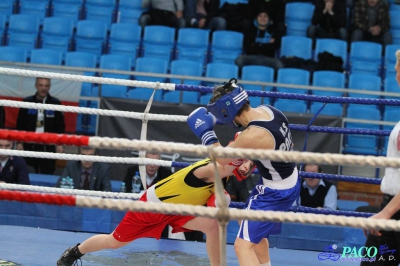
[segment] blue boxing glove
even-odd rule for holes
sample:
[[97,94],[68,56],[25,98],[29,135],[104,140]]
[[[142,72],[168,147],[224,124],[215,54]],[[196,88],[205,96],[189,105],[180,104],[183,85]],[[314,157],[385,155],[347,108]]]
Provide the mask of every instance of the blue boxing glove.
[[203,145],[209,145],[219,141],[213,129],[213,128],[216,123],[216,117],[210,113],[208,111],[205,107],[199,107],[192,112],[187,118],[187,122],[190,128],[195,134],[199,138],[201,139]]

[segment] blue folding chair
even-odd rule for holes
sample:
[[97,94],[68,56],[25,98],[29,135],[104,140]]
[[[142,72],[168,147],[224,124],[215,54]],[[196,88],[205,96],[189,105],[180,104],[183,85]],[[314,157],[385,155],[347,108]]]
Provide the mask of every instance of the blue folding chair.
[[[132,67],[132,59],[122,55],[112,54],[101,55],[100,62],[100,69],[116,70],[127,71],[131,71]],[[128,86],[115,85],[111,84],[101,84],[101,95],[104,97],[108,97],[127,98]],[[119,74],[103,72],[101,77],[110,78],[120,79],[127,80],[131,80],[131,74]]]
[[350,65],[350,74],[360,73],[361,74],[372,74],[380,76],[382,56],[382,45],[377,43],[364,41],[357,41],[351,43],[350,52],[350,59],[349,57]]
[[[242,68],[242,80],[250,81],[267,82],[274,82],[274,69],[270,67],[254,65],[247,65]],[[248,84],[242,83],[241,86],[247,91],[251,90],[258,91],[272,91],[273,87],[271,86],[265,86]],[[249,96],[250,103],[252,107],[256,107],[263,103],[270,104],[269,98],[266,102],[264,97]]]
[[316,39],[315,51],[314,55],[314,59],[318,62],[318,56],[319,54],[324,52],[328,52],[334,55],[335,56],[341,57],[343,61],[343,68],[346,69],[347,63],[347,53],[348,45],[346,41],[337,39],[328,39],[325,38],[321,39]]
[[104,22],[98,21],[82,20],[77,23],[77,30],[75,38],[75,50],[80,51],[94,53],[97,57],[98,61],[105,50],[106,39],[107,35],[107,24]]
[[136,59],[139,54],[141,42],[141,28],[138,24],[120,23],[114,23],[111,27],[110,35],[108,45],[108,52],[111,54],[119,54],[128,56],[133,62],[133,68],[135,65]]
[[38,18],[32,15],[18,14],[14,14],[10,16],[9,25],[6,44],[10,46],[17,46],[25,48],[28,52],[28,58],[30,55],[30,50],[37,48],[39,32],[39,28],[40,24]]
[[32,15],[38,18],[39,18],[40,23],[42,26],[43,22],[43,19],[49,15],[50,11],[50,1],[48,0],[19,0],[19,13],[21,14],[25,14]]
[[[344,89],[345,87],[345,74],[340,72],[324,70],[318,70],[320,71],[315,71],[313,74],[312,84],[313,86],[333,88],[340,88]],[[343,93],[338,91],[315,90],[311,90],[313,95],[328,96],[332,96],[339,97],[343,96]]]
[[32,49],[30,63],[39,64],[60,65],[62,64],[63,57],[62,56],[62,52],[56,50],[46,49],[34,49],[33,51]]
[[209,41],[209,37],[210,31],[203,29],[187,28],[183,28],[178,30],[178,36],[176,52],[176,59],[192,60],[200,62],[204,65],[207,63],[208,51]]
[[116,10],[117,6],[116,4],[116,0],[86,0],[85,4],[85,8],[86,12],[85,16],[87,20],[100,21],[106,23],[108,29],[110,28],[112,23],[116,22]]
[[[97,60],[97,59],[96,55],[92,53],[75,51],[74,52],[70,52],[66,53],[65,60],[65,66],[77,67],[88,68],[96,68]],[[95,89],[92,83],[82,83],[81,90],[81,96],[90,96],[97,97],[98,95],[98,87]],[[85,71],[84,70],[83,75],[88,76],[95,76],[97,72],[91,71]]]
[[[390,16],[390,28],[389,30],[392,36],[392,43],[395,44],[400,44],[400,10],[390,10],[389,14]],[[398,4],[394,4],[390,6],[398,6]]]
[[[372,135],[367,135],[347,134],[344,139],[345,143],[344,144],[343,153],[348,154],[379,155],[379,137]],[[365,120],[380,121],[381,119],[380,111],[378,109],[367,106],[357,105],[347,107],[346,118],[358,119]],[[378,130],[380,125],[357,122],[346,122],[345,125],[346,128],[361,129],[373,129]]]
[[282,39],[280,54],[281,58],[282,56],[291,57],[293,56],[298,57],[307,60],[312,58],[312,39],[307,37],[299,36],[283,36]]
[[[302,69],[288,68],[283,68],[278,70],[277,79],[277,83],[284,84],[306,85],[309,85],[310,77],[310,73],[307,71]],[[277,92],[289,93],[308,94],[308,89],[297,88],[277,87]]]
[[306,114],[307,112],[307,105],[306,101],[291,99],[277,99],[274,103],[274,107],[275,107],[279,110],[285,113],[286,112],[300,114]]
[[49,17],[44,19],[42,32],[40,36],[40,46],[44,49],[48,49],[57,50],[62,52],[64,57],[67,52],[72,50],[72,45],[74,25],[72,21],[66,18],[62,17]]
[[9,16],[15,13],[16,13],[17,7],[17,1],[15,0],[4,0],[0,1],[0,14],[2,14],[6,16],[6,20],[8,23],[9,19]]
[[307,33],[307,28],[311,25],[311,21],[315,7],[312,3],[298,2],[291,2],[286,4],[285,9],[285,23],[287,27],[286,31],[286,35],[288,36],[292,35],[305,37]]
[[234,63],[237,58],[242,54],[243,48],[243,40],[244,36],[243,33],[234,31],[224,30],[217,30],[212,33],[211,52],[211,58],[210,62],[230,63]]
[[[365,90],[375,92],[380,92],[381,88],[381,81],[380,77],[372,74],[350,74],[349,77],[349,82],[348,87],[349,89],[358,90]],[[378,94],[359,93],[357,92],[348,92],[348,96],[351,97],[372,98],[378,98],[381,96]]]
[[139,10],[143,10],[142,5],[142,0],[119,0],[119,9],[128,9]]
[[[171,62],[171,70],[170,74],[175,75],[190,76],[201,77],[202,75],[203,67],[202,63],[196,61],[186,60],[175,60]],[[182,96],[182,103],[199,104],[199,93],[194,91],[182,91],[182,95],[180,91],[165,91],[163,96],[163,100],[167,102],[173,102],[177,103],[181,102],[181,94]],[[170,83],[198,86],[201,84],[201,80],[182,79],[176,78],[170,78]]]
[[119,9],[118,14],[117,21],[118,23],[122,23],[139,24],[139,19],[141,15],[143,12],[142,10],[132,9]]
[[0,46],[0,61],[17,62],[27,63],[28,57],[27,50],[21,47],[5,46]]
[[[136,63],[135,72],[146,72],[156,74],[167,74],[168,65],[168,61],[164,59],[159,58],[147,57],[141,57],[136,59]],[[128,97],[132,99],[145,100],[149,100],[153,92],[151,89],[135,87],[130,89],[128,93]],[[144,76],[136,74],[134,75],[135,79],[139,81],[158,82],[166,82],[166,78],[162,77],[156,77]],[[158,89],[155,93],[153,100],[156,101],[162,101],[162,91]]]
[[173,57],[174,49],[175,33],[176,29],[172,27],[163,26],[155,25],[151,25],[144,28],[143,43],[143,57],[153,57],[162,59],[166,60],[169,64]]
[[396,58],[395,54],[397,50],[400,50],[400,42],[397,44],[392,44],[386,45],[385,50],[384,60],[383,73],[384,71],[383,76],[384,78],[388,76],[392,77],[394,80],[394,78],[396,74],[395,69],[394,70],[396,63]]
[[[384,79],[384,92],[400,94],[400,88],[395,78],[391,76],[389,76]],[[390,99],[395,99],[399,100],[400,98],[400,96],[385,96],[385,98]]]
[[76,27],[79,20],[83,18],[83,0],[52,0],[52,4],[51,13],[53,17],[61,17],[66,18],[71,21],[73,22],[74,27]]
[[[338,117],[342,117],[343,113],[343,107],[341,104],[333,103],[327,103],[324,108],[320,111],[319,115],[334,116]],[[323,104],[324,103],[318,102],[312,102],[310,108],[310,114],[316,114],[321,108]]]

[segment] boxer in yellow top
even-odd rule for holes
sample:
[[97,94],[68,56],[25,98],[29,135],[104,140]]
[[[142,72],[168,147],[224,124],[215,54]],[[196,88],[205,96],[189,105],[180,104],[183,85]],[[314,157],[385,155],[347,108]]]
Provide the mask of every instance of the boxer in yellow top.
[[[71,266],[74,262],[87,253],[107,249],[116,249],[126,245],[136,239],[144,237],[150,237],[159,239],[164,228],[169,224],[172,228],[174,233],[194,230],[201,231],[206,234],[206,246],[211,265],[215,266],[220,265],[219,260],[219,236],[217,220],[211,218],[165,214],[159,213],[146,213],[129,211],[114,231],[108,235],[102,234],[91,237],[82,243],[69,248],[63,253],[57,263],[58,266]],[[210,197],[214,194],[214,164],[208,159],[204,159],[185,168],[158,182],[149,188],[142,196],[139,200],[150,202],[162,202],[180,204],[201,205],[205,205]],[[244,160],[239,162],[233,162],[224,166],[217,164],[219,176],[223,178],[233,173],[240,178],[244,178],[250,175],[253,169],[253,162],[249,160]]]

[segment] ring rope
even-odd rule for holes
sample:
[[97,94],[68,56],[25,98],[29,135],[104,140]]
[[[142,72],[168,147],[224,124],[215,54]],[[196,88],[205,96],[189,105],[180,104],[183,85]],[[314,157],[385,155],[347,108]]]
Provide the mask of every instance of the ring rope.
[[[266,159],[274,161],[284,162],[288,161],[306,163],[315,163],[331,165],[353,165],[400,168],[400,160],[397,158],[390,158],[381,156],[341,154],[304,152],[294,151],[283,151],[251,149],[224,147],[210,147],[216,157],[222,157],[253,158]],[[144,141],[115,138],[101,137],[89,137],[89,141],[88,145],[95,148],[135,150],[143,150],[155,152],[177,153],[188,155],[195,155],[201,157],[205,157],[209,155],[207,147],[200,145],[180,143],[175,144],[170,142],[158,141]],[[67,160],[71,158],[69,154],[35,152],[11,150],[6,150],[0,149],[0,154],[5,154],[17,156],[21,156]],[[94,157],[99,158],[99,156]]]
[[[141,197],[142,193],[124,193],[110,192],[96,191],[73,189],[69,189],[48,187],[28,185],[12,184],[0,183],[0,190],[11,190],[32,192],[41,193],[48,193],[66,195],[75,195],[95,197],[109,198],[128,199],[137,200]],[[293,206],[288,210],[294,212],[328,214],[332,214],[346,216],[364,217],[368,217],[372,215],[371,213],[334,210],[304,207],[302,206]],[[234,208],[243,209],[245,206],[243,202],[237,202],[231,201],[229,205],[230,208]]]
[[[155,212],[169,214],[179,214],[214,218],[221,214],[218,208],[212,208],[201,206],[195,206],[183,204],[157,203],[136,201],[121,199],[111,199],[66,195],[41,194],[39,193],[0,190],[0,200],[15,200],[36,203],[41,203],[57,205],[65,205],[92,208],[108,209],[124,211]],[[233,209],[227,209],[227,216],[232,220],[248,220],[265,221],[284,222],[301,223],[325,225],[342,226],[369,229],[376,229],[400,231],[400,221],[390,220],[369,219],[358,217],[349,217],[317,214],[309,214],[274,211],[261,211]]]
[[0,190],[13,190],[33,192],[44,193],[49,193],[65,195],[77,195],[94,197],[111,198],[128,199],[132,199],[136,200],[141,197],[142,193],[123,193],[111,192],[101,191],[87,190],[73,189],[59,188],[39,186],[29,185],[14,184],[4,183],[0,183]]

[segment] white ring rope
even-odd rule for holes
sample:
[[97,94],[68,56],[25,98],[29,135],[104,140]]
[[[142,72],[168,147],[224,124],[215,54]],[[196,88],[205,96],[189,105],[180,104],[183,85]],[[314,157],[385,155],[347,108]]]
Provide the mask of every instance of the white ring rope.
[[134,164],[143,165],[152,164],[167,167],[172,167],[172,161],[166,161],[148,158],[119,157],[105,156],[92,155],[72,154],[61,153],[41,152],[14,150],[0,149],[0,155],[18,156],[22,157],[45,158],[49,159],[70,160],[82,160],[96,162],[113,163]]
[[[175,90],[175,83],[160,83],[159,87],[153,82],[140,81],[120,79],[111,78],[95,77],[72,74],[67,74],[33,70],[10,68],[0,67],[0,74],[16,75],[20,76],[37,77],[41,77],[58,79],[82,82],[86,82],[102,84],[109,84],[125,86],[140,87],[154,89]],[[294,89],[307,89],[326,90],[337,91],[345,93],[368,94],[375,95],[392,96],[397,97],[399,93],[379,92],[368,90],[354,89],[350,88],[346,89],[342,88],[328,88],[319,86],[315,86],[292,84],[286,84],[270,82],[262,82],[262,85],[267,87],[270,86],[280,87]],[[206,80],[210,82],[222,83],[225,79],[215,78],[192,77],[189,75],[190,79],[201,80]],[[136,75],[140,75],[162,77],[172,77],[179,78],[179,76],[167,74],[156,74],[136,72]],[[116,73],[133,74],[129,71],[105,70],[105,72]],[[245,81],[245,84],[253,84],[258,85],[260,82]]]
[[352,227],[370,229],[380,229],[400,231],[400,221],[371,219],[356,217],[347,217],[331,215],[296,213],[274,211],[265,211],[243,210],[231,208],[227,209],[227,217],[221,217],[221,209],[201,206],[196,206],[181,204],[158,203],[124,200],[115,200],[76,196],[76,205],[84,207],[92,207],[125,211],[148,211],[159,212],[169,214],[181,214],[199,216],[213,218],[217,218],[220,220],[248,220],[286,222],[290,222],[314,224]]
[[129,199],[138,200],[143,193],[119,193],[113,192],[97,191],[91,190],[69,189],[59,188],[39,186],[30,185],[12,184],[4,183],[0,183],[0,189],[11,190],[25,191],[43,193],[48,193],[66,195],[77,195],[95,197],[110,198]]
[[[89,137],[89,146],[96,148],[135,150],[141,150],[171,154],[176,153],[184,154],[204,158],[209,156],[209,149],[213,153],[215,157],[238,158],[249,158],[266,159],[283,162],[290,161],[300,163],[311,163],[333,165],[353,165],[400,168],[400,159],[381,156],[371,156],[309,152],[291,151],[282,151],[220,147],[208,147],[200,145],[157,141],[144,141],[115,138],[101,137]],[[79,160],[84,158],[89,161],[93,161],[117,163],[137,163],[138,158],[115,157],[97,156],[89,156],[57,153],[37,152],[0,149],[0,154],[15,156],[45,158],[67,160],[74,159]],[[144,164],[142,161],[138,164]]]
[[37,103],[33,103],[17,101],[7,100],[0,100],[0,106],[6,106],[18,108],[26,108],[42,110],[51,110],[63,112],[67,112],[88,114],[108,116],[112,116],[130,118],[142,120],[144,119],[148,120],[159,121],[169,121],[186,122],[187,116],[177,115],[171,115],[153,114],[149,113],[147,114],[134,112],[124,111],[109,110],[103,109],[82,107],[72,106],[58,105]]
[[[138,81],[121,79],[109,78],[104,78],[87,76],[71,74],[56,73],[41,71],[8,68],[0,67],[0,74],[4,74],[13,75],[35,77],[52,78],[66,80],[83,82],[87,82],[105,84],[109,84],[125,86],[140,87],[154,89],[156,89],[156,85],[155,82]],[[171,90],[175,90],[175,84],[171,83],[160,83],[159,86],[160,89]]]

